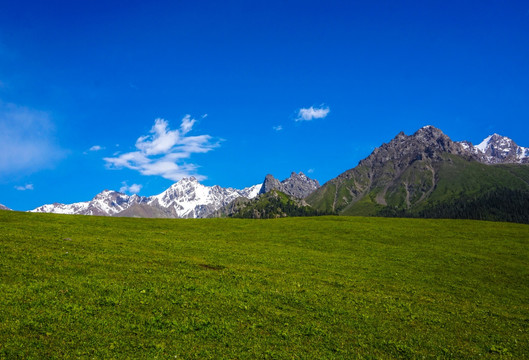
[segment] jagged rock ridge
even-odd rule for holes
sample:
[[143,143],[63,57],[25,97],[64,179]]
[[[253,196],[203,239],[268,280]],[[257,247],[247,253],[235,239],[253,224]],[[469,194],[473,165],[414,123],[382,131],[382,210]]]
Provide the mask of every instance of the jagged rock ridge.
[[260,194],[267,193],[272,190],[277,190],[299,199],[303,199],[321,186],[317,180],[311,179],[301,172],[297,173],[292,171],[290,177],[280,182],[270,174],[266,175],[263,185],[260,191]]
[[[280,181],[270,174],[267,174],[257,197],[251,199],[247,197],[241,197],[222,207],[209,215],[209,217],[249,217],[255,218],[283,216],[304,216],[317,214],[317,211],[308,210],[308,204],[302,199],[321,186],[317,180],[311,179],[301,172],[299,173],[292,172],[289,178]],[[270,205],[270,203],[276,203],[277,207],[272,211],[263,209]],[[251,209],[252,215],[248,216],[248,209]]]

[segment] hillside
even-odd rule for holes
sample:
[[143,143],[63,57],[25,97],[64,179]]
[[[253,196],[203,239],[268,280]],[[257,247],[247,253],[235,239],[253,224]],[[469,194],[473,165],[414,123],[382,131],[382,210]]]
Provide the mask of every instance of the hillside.
[[[469,218],[478,219],[529,222],[529,207],[525,206],[529,200],[529,166],[518,164],[487,164],[479,161],[483,156],[478,157],[463,144],[454,142],[439,130],[433,127],[425,127],[410,136],[400,133],[390,142],[381,146],[354,168],[329,181],[306,198],[307,202],[318,210],[332,210],[344,215],[426,216],[433,217]],[[452,207],[461,205],[459,199],[465,202],[466,210],[461,213]],[[449,211],[440,211],[449,207],[453,208]],[[511,204],[507,209],[504,204]],[[490,195],[494,193],[503,195]]]
[[239,219],[216,219],[180,220],[71,216],[2,211],[0,215],[0,292],[0,358],[44,359],[129,358],[161,359],[276,358],[380,358],[523,359],[529,356],[529,334],[527,330],[529,281],[529,227],[521,224],[452,220],[397,219],[341,217],[289,218],[259,221]]
[[258,197],[251,199],[239,198],[221,209],[212,215],[212,217],[227,217],[253,219],[270,219],[283,217],[302,216],[310,216],[333,215],[333,212],[325,212],[316,210],[311,207],[304,201],[277,190],[269,190],[265,193],[261,193]]

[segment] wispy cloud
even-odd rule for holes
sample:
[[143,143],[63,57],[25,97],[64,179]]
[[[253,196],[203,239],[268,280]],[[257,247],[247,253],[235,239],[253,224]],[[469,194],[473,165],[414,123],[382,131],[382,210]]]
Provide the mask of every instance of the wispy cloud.
[[65,155],[65,151],[58,146],[54,138],[54,125],[49,116],[48,113],[9,103],[4,103],[0,101],[0,177],[3,175],[11,175],[17,173],[30,173],[51,166]]
[[30,190],[34,190],[34,188],[33,184],[25,184],[27,185],[19,186],[15,186],[15,189],[21,191]]
[[279,131],[283,130],[283,129],[282,125],[276,125],[278,126],[273,126],[273,128],[275,131]]
[[296,121],[310,121],[314,119],[318,119],[325,118],[328,114],[330,112],[330,108],[323,105],[322,105],[318,108],[316,108],[312,106],[308,108],[303,108],[299,109],[298,114],[295,120]]
[[314,173],[314,169],[312,168],[311,168],[306,172],[310,174]]
[[84,155],[88,154],[88,152],[95,152],[105,149],[105,148],[99,145],[95,145],[91,147],[88,150],[83,152]]
[[129,186],[128,187],[127,182],[122,182],[122,186],[123,185],[120,189],[119,192],[124,193],[136,194],[140,192],[140,191],[143,186],[140,184],[133,184]]
[[190,136],[188,135],[197,121],[187,114],[182,120],[179,129],[170,131],[169,124],[166,120],[160,118],[156,119],[148,135],[142,136],[137,139],[135,146],[137,150],[132,152],[124,153],[116,157],[104,158],[109,168],[127,168],[139,171],[142,175],[157,175],[175,181],[182,179],[183,177],[194,176],[199,180],[205,179],[204,176],[196,174],[198,166],[194,164],[183,162],[194,154],[208,152],[219,146],[219,143],[214,141],[210,135],[204,135]]

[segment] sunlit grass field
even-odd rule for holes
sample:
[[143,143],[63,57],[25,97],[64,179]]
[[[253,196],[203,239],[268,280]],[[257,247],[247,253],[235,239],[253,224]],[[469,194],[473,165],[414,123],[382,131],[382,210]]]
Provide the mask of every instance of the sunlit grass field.
[[112,359],[142,358],[147,359],[245,359],[249,358],[278,359],[380,359],[407,358],[416,359],[529,358],[529,225],[473,221],[341,217],[291,218],[272,220],[207,219],[193,220],[140,219],[34,214],[0,211],[0,358],[43,359]]

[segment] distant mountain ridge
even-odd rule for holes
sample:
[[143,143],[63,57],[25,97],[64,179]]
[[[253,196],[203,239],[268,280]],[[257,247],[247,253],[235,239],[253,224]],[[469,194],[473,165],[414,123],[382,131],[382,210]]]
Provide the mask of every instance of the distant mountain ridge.
[[[435,207],[445,207],[448,203],[457,204],[456,198],[468,199],[467,204],[485,204],[480,199],[485,193],[520,194],[529,193],[529,166],[523,165],[527,163],[526,149],[519,147],[510,139],[493,135],[476,147],[468,142],[454,142],[440,130],[432,126],[425,126],[410,136],[400,133],[388,143],[382,145],[374,150],[371,155],[359,162],[358,166],[343,173],[331,180],[307,197],[306,201],[320,211],[334,211],[340,214],[351,215],[391,215],[414,216],[426,211],[431,215],[436,213]],[[499,197],[490,196],[487,202],[492,209],[495,205],[491,199]],[[464,211],[472,216],[472,210],[467,209]],[[517,209],[516,212],[525,212]]]
[[1,204],[0,205],[0,210],[11,210],[11,209]]
[[[190,177],[182,179],[160,194],[148,197],[135,195],[130,196],[116,191],[106,190],[96,195],[91,201],[68,204],[55,203],[43,205],[31,211],[35,212],[107,216],[182,218],[205,218],[239,198],[246,199],[252,199],[259,195],[272,189],[264,189],[264,184],[257,184],[243,189],[225,188],[218,186],[205,186],[199,183],[196,178]],[[310,190],[314,188],[318,182],[307,177],[302,173],[297,174],[293,172],[290,177],[281,182],[276,181],[291,194],[300,195],[308,194]],[[272,175],[268,175],[264,182],[270,181]]]
[[130,196],[116,191],[106,190],[96,195],[91,201],[68,204],[53,203],[41,206],[31,211],[36,212],[89,215],[110,216],[153,217],[186,218],[206,217],[210,213],[239,197],[254,198],[259,192],[263,184],[258,184],[241,190],[232,188],[223,188],[217,185],[210,187],[202,185],[193,177],[182,179],[160,194],[148,197],[135,195]]

